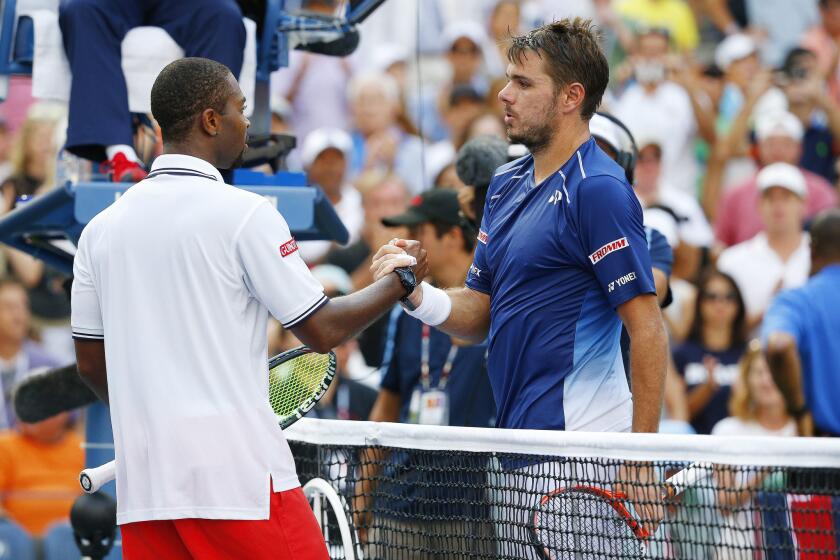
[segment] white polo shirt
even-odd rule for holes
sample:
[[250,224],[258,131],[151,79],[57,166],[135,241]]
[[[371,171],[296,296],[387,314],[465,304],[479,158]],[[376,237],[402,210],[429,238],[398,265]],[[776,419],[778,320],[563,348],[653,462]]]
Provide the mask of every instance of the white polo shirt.
[[810,244],[808,234],[803,233],[799,246],[786,261],[782,261],[778,254],[770,247],[765,233],[761,232],[751,239],[733,246],[723,251],[717,261],[717,269],[732,276],[741,291],[748,316],[753,317],[764,313],[779,290],[800,287],[808,280],[810,269]]
[[265,198],[225,184],[216,168],[203,160],[183,155],[162,155],[154,162],[151,173],[90,222],[83,232],[75,259],[72,298],[72,325],[74,338],[105,339],[110,406],[117,463],[118,523],[177,518],[265,519],[269,517],[269,476],[276,492],[299,486],[293,458],[268,402],[267,325],[269,313],[287,327],[298,325],[328,301],[303,262],[285,220]]

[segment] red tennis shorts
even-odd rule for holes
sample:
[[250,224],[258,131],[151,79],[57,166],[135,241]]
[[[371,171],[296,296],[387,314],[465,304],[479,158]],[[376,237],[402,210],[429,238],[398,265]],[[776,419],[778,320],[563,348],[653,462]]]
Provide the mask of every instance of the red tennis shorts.
[[289,491],[271,493],[270,504],[270,518],[266,520],[239,520],[183,519],[128,523],[121,526],[123,556],[128,560],[188,560],[197,559],[206,560],[239,559],[260,560],[329,560],[323,534],[300,487]]

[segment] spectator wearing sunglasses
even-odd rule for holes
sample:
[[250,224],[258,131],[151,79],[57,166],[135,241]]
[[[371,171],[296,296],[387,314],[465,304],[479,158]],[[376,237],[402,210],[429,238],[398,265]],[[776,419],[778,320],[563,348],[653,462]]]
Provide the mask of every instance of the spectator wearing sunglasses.
[[727,405],[729,400],[732,386],[738,375],[738,363],[745,350],[746,340],[746,310],[741,294],[734,280],[726,274],[713,269],[706,272],[700,281],[693,322],[686,341],[673,350],[673,363],[686,388],[690,422],[698,434],[709,434],[716,423],[728,415]]

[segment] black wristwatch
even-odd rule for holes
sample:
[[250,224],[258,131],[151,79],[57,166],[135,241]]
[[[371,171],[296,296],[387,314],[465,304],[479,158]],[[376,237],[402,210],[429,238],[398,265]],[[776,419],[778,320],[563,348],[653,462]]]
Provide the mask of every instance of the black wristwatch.
[[411,311],[415,310],[415,306],[409,301],[408,296],[411,295],[417,286],[417,280],[413,271],[410,267],[399,267],[394,269],[394,273],[398,276],[399,280],[406,292],[406,295],[401,298],[400,301],[407,309]]

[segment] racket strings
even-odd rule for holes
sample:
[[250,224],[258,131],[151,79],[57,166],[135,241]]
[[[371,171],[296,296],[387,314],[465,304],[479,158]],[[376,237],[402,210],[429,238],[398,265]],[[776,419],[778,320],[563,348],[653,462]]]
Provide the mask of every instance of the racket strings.
[[628,519],[623,516],[610,499],[581,490],[568,489],[545,497],[535,511],[534,526],[537,537],[544,549],[545,557],[552,559],[567,558],[570,553],[575,553],[575,558],[638,558],[643,556],[644,549]]
[[269,401],[273,411],[281,422],[297,413],[302,403],[320,390],[325,381],[325,375],[332,366],[330,354],[319,354],[310,352],[298,356],[290,360],[277,365],[269,370]]

